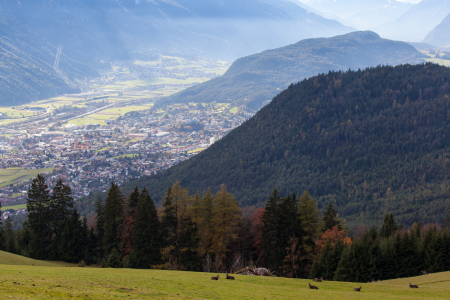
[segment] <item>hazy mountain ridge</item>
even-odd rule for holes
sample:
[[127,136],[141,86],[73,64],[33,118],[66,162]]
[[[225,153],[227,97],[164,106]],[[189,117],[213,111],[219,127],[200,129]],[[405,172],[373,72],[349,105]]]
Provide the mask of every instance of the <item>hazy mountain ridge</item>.
[[231,0],[227,1],[211,0],[186,0],[168,1],[158,0],[146,1],[124,0],[77,0],[73,1],[49,0],[40,1],[24,0],[19,3],[2,0],[1,7],[4,12],[12,15],[55,45],[63,45],[70,55],[77,59],[86,54],[94,58],[90,62],[114,59],[126,59],[129,54],[146,54],[150,56],[158,52],[171,52],[186,55],[199,55],[214,56],[228,59],[287,44],[303,38],[318,36],[331,36],[351,31],[338,22],[308,12],[290,0],[249,0],[245,1]]
[[353,26],[359,29],[369,29],[382,24],[396,20],[400,16],[413,6],[413,4],[394,0],[370,0],[368,1],[354,0],[299,0],[302,4],[312,8],[316,11],[320,11],[325,17],[330,17],[339,21],[347,25]]
[[383,37],[396,40],[400,40],[412,42],[421,42],[430,31],[440,23],[450,12],[450,0],[422,0],[422,1],[413,6],[399,18],[395,21],[371,28]]
[[[25,103],[43,98],[55,96],[59,94],[80,91],[76,87],[62,79],[56,72],[53,67],[57,50],[40,37],[35,35],[12,18],[8,18],[0,13],[0,58],[1,62],[0,75],[0,105],[13,105]],[[99,75],[96,71],[86,65],[76,62],[62,54],[60,61],[59,69],[70,78],[80,78]]]
[[446,18],[429,33],[427,35],[424,39],[423,42],[428,43],[439,46],[446,46],[450,47],[450,14],[448,14]]
[[331,38],[306,39],[295,44],[276,49],[269,50],[236,60],[224,75],[188,89],[162,100],[160,103],[205,102],[233,103],[235,106],[244,104],[253,109],[259,109],[264,101],[272,99],[278,92],[284,89],[290,84],[311,76],[331,70],[343,70],[363,68],[379,65],[394,65],[402,63],[415,63],[422,62],[421,58],[425,57],[409,44],[382,39],[375,33],[369,31],[365,32],[355,32]]
[[333,200],[342,215],[352,220],[380,219],[383,213],[393,211],[402,223],[409,224],[416,221],[431,222],[442,222],[450,212],[448,208],[449,190],[445,187],[448,183],[448,158],[450,127],[448,120],[450,83],[450,68],[429,64],[374,68],[348,73],[331,73],[314,77],[291,86],[276,97],[252,118],[204,151],[196,156],[156,175],[131,181],[123,185],[123,190],[128,194],[135,186],[146,187],[154,199],[161,199],[165,190],[178,179],[183,187],[204,192],[209,185],[215,191],[224,183],[243,205],[263,204],[274,187],[285,193],[308,191],[318,198],[321,206]]

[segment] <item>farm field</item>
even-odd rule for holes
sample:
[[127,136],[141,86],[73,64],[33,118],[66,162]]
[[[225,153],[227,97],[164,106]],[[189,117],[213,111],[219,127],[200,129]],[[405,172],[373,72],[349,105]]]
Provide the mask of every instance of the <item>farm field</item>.
[[[153,270],[118,269],[111,269],[44,266],[6,265],[1,266],[0,279],[0,295],[4,298],[12,297],[19,298],[47,299],[51,298],[66,299],[74,298],[91,299],[241,299],[398,299],[447,299],[450,292],[450,272],[432,274],[424,276],[364,284],[339,282],[329,282],[315,283],[320,289],[311,291],[307,284],[312,280],[234,275],[237,279],[233,281],[222,279],[226,276],[221,273],[218,281],[209,280],[215,274],[205,273]],[[409,282],[419,285],[419,289],[412,289],[408,287]],[[361,292],[355,292],[352,288],[362,286]],[[0,251],[0,260],[4,254]]]
[[0,209],[0,210],[4,211],[8,210],[12,210],[11,209],[16,211],[20,209],[25,208],[26,210],[27,206],[26,204],[20,204],[18,205],[6,206],[2,206]]
[[425,60],[428,62],[430,62],[442,65],[448,67],[450,67],[450,60],[446,60],[438,58],[430,58]]
[[50,172],[54,170],[54,168],[38,169],[31,169],[13,168],[10,168],[6,169],[0,169],[0,187],[3,187],[10,184],[15,184],[20,183],[24,181],[29,180],[34,177],[38,174],[43,173]]
[[142,105],[135,105],[120,107],[108,108],[94,114],[86,116],[85,117],[72,120],[63,125],[68,125],[69,123],[77,125],[94,124],[98,124],[105,125],[107,120],[112,119],[116,119],[125,114],[129,112],[146,110],[152,107],[153,103]]

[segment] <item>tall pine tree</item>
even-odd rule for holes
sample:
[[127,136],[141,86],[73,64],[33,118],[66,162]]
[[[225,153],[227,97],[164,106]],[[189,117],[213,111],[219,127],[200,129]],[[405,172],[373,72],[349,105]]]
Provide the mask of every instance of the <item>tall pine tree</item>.
[[104,210],[104,237],[103,239],[104,253],[108,258],[111,253],[113,249],[116,249],[118,254],[122,252],[122,245],[123,223],[123,207],[124,203],[123,196],[120,190],[118,185],[112,182],[106,200]]
[[32,237],[30,244],[31,257],[39,259],[47,259],[49,255],[49,251],[51,246],[52,236],[52,231],[51,224],[52,219],[51,212],[51,202],[49,194],[49,190],[44,177],[39,174],[34,178],[28,191],[27,207],[28,213],[28,223],[32,232]]
[[158,265],[161,261],[161,256],[160,252],[161,248],[160,223],[158,219],[156,208],[153,201],[145,188],[144,188],[140,195],[138,200],[134,230],[133,248],[132,251],[137,261],[132,263],[132,267],[145,268],[149,268],[153,265]]

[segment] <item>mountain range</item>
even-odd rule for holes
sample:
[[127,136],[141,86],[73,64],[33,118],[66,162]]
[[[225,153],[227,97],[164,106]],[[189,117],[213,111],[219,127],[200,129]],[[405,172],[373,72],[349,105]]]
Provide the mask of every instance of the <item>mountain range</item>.
[[0,0],[0,5],[2,13],[12,16],[55,46],[63,46],[65,52],[75,59],[84,62],[83,58],[91,63],[103,60],[124,59],[137,56],[150,58],[157,53],[188,55],[202,55],[224,59],[234,59],[241,56],[284,45],[309,37],[328,36],[349,32],[351,29],[333,20],[329,20],[309,12],[290,0],[248,0],[244,1],[232,0],[225,1],[215,0],[157,0],[147,1],[125,0],[45,0],[41,1],[27,0]]
[[[75,61],[65,55],[61,55],[57,72],[54,67],[55,58],[57,51],[56,47],[49,44],[43,39],[35,34],[15,20],[0,14],[0,105],[13,105],[25,103],[70,92],[79,92],[79,89],[70,81],[69,77],[73,79],[98,76],[98,72],[86,65]],[[58,72],[62,72],[66,75],[59,76]]]
[[423,42],[432,44],[437,46],[444,47],[450,47],[450,14],[448,14],[446,18],[438,25],[424,38]]
[[385,24],[373,27],[372,29],[383,37],[391,39],[413,42],[421,42],[431,30],[443,21],[446,16],[450,13],[450,0],[423,0],[413,6],[400,17],[396,20]]
[[335,19],[344,24],[360,29],[370,29],[375,26],[394,21],[402,15],[413,6],[413,4],[394,0],[367,0],[363,1],[359,0],[299,0],[301,6],[305,7],[307,9],[312,7],[312,11],[316,12],[328,18]]
[[209,187],[216,192],[223,183],[243,206],[264,204],[275,187],[283,194],[295,192],[299,194],[306,190],[319,199],[319,208],[324,208],[331,200],[342,216],[352,221],[368,224],[373,220],[379,221],[386,212],[393,212],[401,223],[409,225],[416,221],[429,222],[442,222],[450,213],[449,165],[450,135],[450,68],[427,63],[418,65],[382,66],[355,71],[331,72],[313,77],[291,85],[277,96],[254,116],[203,152],[162,172],[125,183],[122,187],[126,194],[132,191],[135,186],[145,187],[156,201],[160,200],[169,186],[178,181],[192,192],[198,190],[201,194]]
[[[303,38],[318,36],[331,36],[350,31],[351,29],[333,20],[329,20],[307,11],[292,1],[286,0],[249,0],[245,1],[231,0],[226,1],[212,0],[157,0],[147,1],[125,0],[45,0],[41,1],[27,0],[0,0],[0,15],[2,36],[0,42],[0,55],[3,59],[3,66],[0,70],[2,84],[1,88],[0,105],[11,105],[38,100],[64,93],[72,93],[79,90],[72,83],[81,78],[98,76],[97,70],[109,68],[109,61],[137,59],[151,60],[160,54],[186,56],[204,56],[228,60],[267,49],[288,44]],[[59,71],[52,68],[59,47],[62,53]]]
[[238,106],[243,104],[257,111],[267,100],[271,100],[275,95],[289,86],[290,84],[321,73],[326,73],[331,70],[343,70],[363,68],[380,65],[395,65],[403,63],[420,63],[425,56],[407,43],[382,39],[374,32],[366,31],[364,32],[355,32],[330,38],[307,39],[285,47],[269,50],[256,54],[238,59],[232,64],[227,72],[222,76],[187,89],[172,96],[161,100],[160,104],[190,102],[208,102],[231,103]]

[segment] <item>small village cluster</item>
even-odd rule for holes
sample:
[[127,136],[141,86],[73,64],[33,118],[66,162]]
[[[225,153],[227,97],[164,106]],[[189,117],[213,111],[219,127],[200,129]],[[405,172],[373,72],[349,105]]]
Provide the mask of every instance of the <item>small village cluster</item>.
[[[101,126],[92,124],[81,125],[68,124],[58,127],[51,123],[43,124],[36,128],[24,130],[10,129],[3,129],[3,133],[11,136],[0,139],[0,169],[21,168],[31,170],[42,170],[51,189],[60,177],[71,186],[75,199],[86,196],[91,192],[106,190],[112,181],[121,184],[127,180],[157,173],[193,156],[211,145],[247,119],[251,115],[240,113],[234,114],[226,110],[217,110],[208,108],[159,116],[152,112],[135,112]],[[3,206],[26,202],[26,191],[30,183],[30,179],[0,188],[0,200]]]

